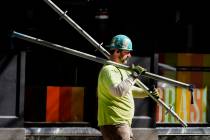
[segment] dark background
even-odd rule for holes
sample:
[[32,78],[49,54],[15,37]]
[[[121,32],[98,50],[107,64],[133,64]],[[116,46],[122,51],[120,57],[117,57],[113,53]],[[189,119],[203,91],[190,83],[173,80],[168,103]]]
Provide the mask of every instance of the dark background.
[[[147,2],[138,1],[118,0],[54,0],[53,2],[64,11],[68,11],[67,15],[69,16],[80,26],[95,39],[100,43],[108,44],[112,36],[120,33],[128,35],[132,39],[136,53],[141,54],[147,53],[151,51],[160,52],[184,52],[207,53],[210,51],[209,47],[209,32],[210,30],[208,16],[209,18],[209,9],[205,3],[197,2],[195,3],[191,2],[186,4],[177,2],[173,3]],[[0,44],[1,50],[10,48],[10,40],[8,34],[14,30],[27,34],[63,45],[66,45],[72,48],[77,48],[78,50],[93,51],[95,49],[88,47],[89,43],[63,19],[59,20],[59,15],[42,0],[23,0],[15,1],[9,0],[1,4],[1,31]],[[99,9],[108,10],[109,20],[100,20],[94,17],[99,13]]]

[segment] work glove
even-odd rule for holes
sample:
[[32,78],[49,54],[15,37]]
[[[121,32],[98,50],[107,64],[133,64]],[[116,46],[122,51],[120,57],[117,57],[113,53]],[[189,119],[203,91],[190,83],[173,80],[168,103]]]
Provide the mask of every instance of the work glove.
[[157,99],[159,99],[160,96],[157,88],[156,89],[155,87],[153,91],[150,91],[150,93],[153,94],[151,95]]
[[147,70],[142,67],[138,65],[135,66],[133,63],[131,67],[132,69],[132,76],[136,78],[137,78],[142,74],[146,72],[146,71]]

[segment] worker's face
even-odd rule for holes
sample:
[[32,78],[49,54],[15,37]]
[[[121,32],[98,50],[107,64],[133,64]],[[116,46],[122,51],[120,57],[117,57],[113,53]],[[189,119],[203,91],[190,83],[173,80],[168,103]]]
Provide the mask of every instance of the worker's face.
[[118,63],[126,64],[128,60],[131,56],[130,51],[122,50],[121,51],[117,49],[115,49],[112,55],[112,60]]

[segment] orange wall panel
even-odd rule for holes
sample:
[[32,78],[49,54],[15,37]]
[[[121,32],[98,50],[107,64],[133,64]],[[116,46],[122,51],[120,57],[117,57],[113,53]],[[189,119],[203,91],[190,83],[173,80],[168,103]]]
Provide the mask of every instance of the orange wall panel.
[[81,121],[83,120],[83,116],[84,96],[84,88],[82,87],[68,87],[52,86],[48,86],[47,88],[46,115],[46,121],[49,122],[64,122]]
[[49,122],[53,122],[59,120],[59,107],[60,103],[58,102],[61,100],[58,100],[60,95],[59,92],[60,91],[59,87],[53,87],[49,86],[48,88],[47,86],[47,95],[46,110],[46,121]]

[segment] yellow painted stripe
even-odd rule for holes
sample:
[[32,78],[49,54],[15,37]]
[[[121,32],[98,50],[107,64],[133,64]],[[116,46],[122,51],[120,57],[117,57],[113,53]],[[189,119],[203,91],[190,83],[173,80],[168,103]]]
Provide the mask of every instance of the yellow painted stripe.
[[190,105],[191,101],[190,94],[189,90],[188,90],[184,88],[179,88],[178,86],[177,90],[176,103],[176,111],[179,116],[185,121],[189,122],[190,120]]

